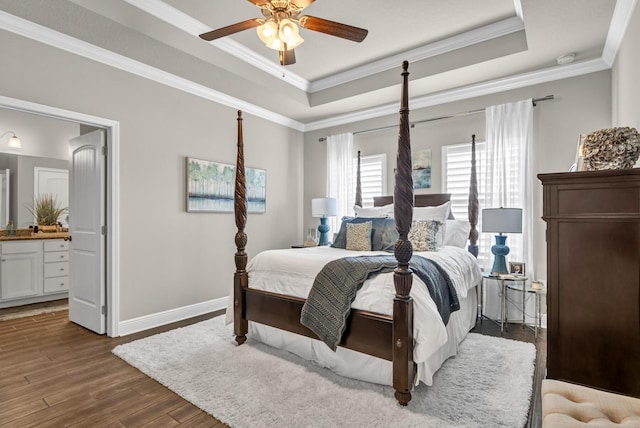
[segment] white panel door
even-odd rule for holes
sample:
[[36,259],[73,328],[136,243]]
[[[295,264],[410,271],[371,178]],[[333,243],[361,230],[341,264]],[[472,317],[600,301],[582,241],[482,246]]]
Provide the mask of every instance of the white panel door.
[[[52,194],[61,207],[69,207],[69,173],[67,170],[42,167],[34,167],[34,195]],[[64,227],[68,226],[67,217],[69,213],[65,212],[57,219]]]
[[98,130],[70,140],[71,154],[69,198],[69,232],[72,239],[69,248],[70,267],[69,274],[69,320],[100,334],[104,334],[106,330],[106,297],[105,274],[105,237],[102,232],[105,221],[105,157],[103,153],[106,139],[104,130]]

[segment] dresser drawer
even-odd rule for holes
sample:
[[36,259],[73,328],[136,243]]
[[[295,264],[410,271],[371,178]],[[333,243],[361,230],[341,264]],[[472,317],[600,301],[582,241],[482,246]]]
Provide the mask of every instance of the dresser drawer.
[[44,281],[44,292],[47,293],[66,291],[69,289],[69,276],[61,276],[63,277],[45,278]]
[[63,276],[67,276],[69,273],[69,262],[57,262],[55,263],[48,263],[44,265],[44,277],[47,278]]
[[45,252],[52,251],[67,251],[69,248],[69,243],[68,241],[60,240],[45,240],[44,245],[44,250]]
[[53,252],[45,252],[44,255],[44,262],[47,263],[55,262],[68,261],[69,259],[69,252],[67,251],[57,251]]

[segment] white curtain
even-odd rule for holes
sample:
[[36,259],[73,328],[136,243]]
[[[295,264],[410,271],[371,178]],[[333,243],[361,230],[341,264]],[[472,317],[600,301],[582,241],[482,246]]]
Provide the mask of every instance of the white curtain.
[[[532,100],[528,99],[516,102],[488,107],[486,111],[486,133],[487,151],[485,191],[485,205],[481,208],[523,208],[522,234],[509,234],[506,243],[511,250],[506,260],[525,262],[527,276],[529,281],[535,277],[533,261],[533,194],[532,187],[533,173],[532,169],[533,107]],[[490,270],[493,259],[493,254],[487,254],[484,258],[488,263],[484,270]],[[491,296],[487,296],[487,303],[490,303]]]
[[337,216],[329,219],[330,232],[329,237],[333,236],[333,233],[337,233],[343,216],[353,216],[353,207],[355,199],[355,191],[353,183],[353,133],[345,133],[327,137],[327,197],[332,197],[337,199]]

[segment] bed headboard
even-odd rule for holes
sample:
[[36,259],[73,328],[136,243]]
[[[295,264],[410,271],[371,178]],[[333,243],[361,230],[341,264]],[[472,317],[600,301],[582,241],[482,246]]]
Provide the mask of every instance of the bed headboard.
[[[424,194],[414,195],[414,206],[419,207],[438,206],[449,201],[451,195],[447,193],[441,193],[439,194]],[[375,207],[387,205],[393,203],[393,196],[380,196],[378,197],[374,197],[374,205]],[[450,212],[448,219],[454,219],[454,215]]]
[[[437,194],[422,194],[414,195],[414,206],[418,207],[437,206],[442,204],[450,200],[450,194],[446,193],[441,193]],[[380,196],[378,197],[374,197],[374,205],[375,207],[387,205],[393,203],[393,196]]]

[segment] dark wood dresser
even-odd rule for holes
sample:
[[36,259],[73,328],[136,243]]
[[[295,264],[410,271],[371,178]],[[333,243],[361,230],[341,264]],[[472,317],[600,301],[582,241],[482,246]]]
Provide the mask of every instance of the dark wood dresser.
[[547,224],[548,338],[547,377],[640,397],[640,169],[544,174],[537,175],[543,185],[543,218]]

